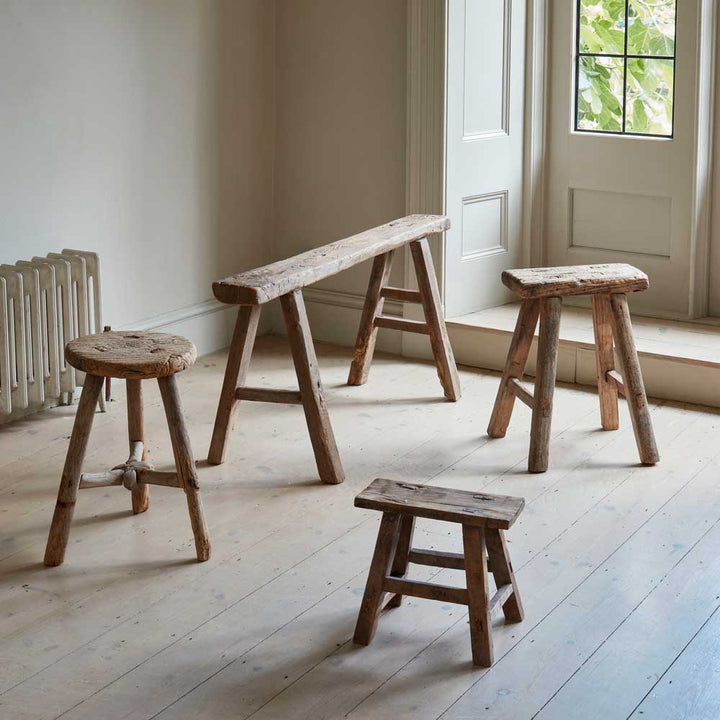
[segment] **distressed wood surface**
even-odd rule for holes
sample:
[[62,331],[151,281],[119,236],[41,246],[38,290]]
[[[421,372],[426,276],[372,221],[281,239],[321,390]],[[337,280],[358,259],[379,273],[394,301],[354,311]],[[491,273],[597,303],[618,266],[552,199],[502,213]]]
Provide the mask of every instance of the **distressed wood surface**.
[[177,473],[183,483],[195,542],[196,552],[198,562],[207,561],[210,556],[210,541],[201,498],[196,467],[183,412],[176,377],[172,376],[159,378],[158,383],[168,424]]
[[[134,443],[138,442],[142,444],[142,453],[138,460],[145,461],[146,457],[144,430],[144,414],[142,400],[142,381],[134,379],[126,379],[127,396],[128,436],[131,449]],[[149,487],[147,483],[138,481],[132,489],[132,508],[135,515],[147,510],[149,505]]]
[[[415,517],[408,515],[401,516],[397,545],[391,568],[391,576],[395,578],[404,578],[407,573],[415,524]],[[395,593],[388,603],[388,607],[399,607],[402,603],[402,594]]]
[[78,493],[82,465],[97,405],[104,381],[103,377],[92,375],[86,376],[77,410],[58,493],[57,500],[46,547],[44,562],[46,566],[56,566],[62,564],[67,546],[72,518]]
[[355,506],[386,512],[396,512],[443,521],[458,522],[478,527],[486,527],[506,529],[512,526],[524,507],[523,498],[420,485],[377,478],[355,498]]
[[595,342],[597,381],[600,405],[601,423],[604,430],[615,430],[619,429],[618,388],[609,374],[615,370],[612,311],[609,294],[597,294],[592,297],[593,323]]
[[493,408],[487,431],[489,436],[493,438],[505,437],[514,406],[516,395],[515,389],[511,385],[512,380],[521,381],[524,373],[538,320],[541,303],[537,300],[524,300],[521,305],[503,373]]
[[228,277],[213,283],[214,296],[222,302],[237,304],[262,304],[298,289],[305,287],[379,255],[389,252],[428,235],[445,231],[450,227],[449,218],[436,215],[411,215],[358,234],[274,263]]
[[330,484],[338,484],[344,482],[345,476],[327,409],[315,351],[301,290],[297,290],[281,297],[281,303],[292,356],[298,380],[301,399],[320,477],[323,482]]
[[539,268],[515,269],[506,270],[502,274],[502,282],[511,290],[523,298],[533,298],[602,293],[626,293],[647,290],[649,286],[648,276],[638,268],[624,263],[601,264]]
[[550,436],[552,419],[553,401],[557,370],[557,360],[561,311],[561,300],[558,296],[540,299],[540,324],[536,374],[531,427],[531,436],[528,463],[528,471],[535,473],[544,472],[548,469]]
[[624,294],[611,294],[610,299],[614,337],[622,367],[622,377],[625,397],[629,408],[639,454],[642,463],[651,465],[659,462],[659,454],[654,434],[651,417],[643,380],[635,345],[627,299]]
[[72,366],[91,375],[129,379],[146,379],[170,376],[193,366],[197,356],[195,345],[184,337],[162,333],[139,331],[110,331],[81,337],[71,341],[66,345],[65,354],[67,362]]
[[473,664],[483,667],[490,667],[493,663],[493,646],[491,634],[491,607],[488,589],[488,572],[486,560],[485,529],[463,525],[462,529],[468,601],[468,608]]
[[485,538],[488,555],[488,562],[489,568],[493,575],[498,589],[504,586],[510,586],[511,591],[503,601],[502,607],[505,618],[510,622],[519,622],[523,620],[524,614],[517,583],[515,577],[504,534],[502,530],[486,529]]

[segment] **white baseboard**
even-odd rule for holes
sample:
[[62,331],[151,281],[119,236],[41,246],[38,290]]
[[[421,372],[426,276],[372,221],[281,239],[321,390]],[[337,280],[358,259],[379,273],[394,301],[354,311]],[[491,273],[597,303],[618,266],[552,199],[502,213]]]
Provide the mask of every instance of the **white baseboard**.
[[[166,332],[183,336],[191,340],[197,347],[198,355],[204,355],[229,346],[231,339],[237,310],[237,306],[221,303],[213,298],[192,305],[145,318],[118,328],[122,330],[141,330]],[[266,332],[267,328],[264,323],[259,330]]]

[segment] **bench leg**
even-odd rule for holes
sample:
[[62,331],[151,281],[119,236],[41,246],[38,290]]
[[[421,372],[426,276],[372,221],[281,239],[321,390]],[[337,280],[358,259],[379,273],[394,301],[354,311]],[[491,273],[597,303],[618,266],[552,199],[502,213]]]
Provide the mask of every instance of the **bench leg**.
[[498,589],[505,585],[512,585],[513,591],[503,605],[503,612],[507,622],[519,622],[523,620],[524,612],[507,547],[503,530],[486,528],[485,533],[490,569],[493,574]]
[[618,401],[618,394],[617,385],[608,379],[607,373],[615,369],[613,342],[613,333],[612,312],[609,294],[600,294],[592,296],[593,323],[595,340],[598,391],[600,403],[601,423],[604,430],[617,430],[619,426]]
[[485,557],[486,547],[484,528],[463,525],[463,540],[468,596],[468,604],[473,664],[484,667],[490,667],[493,662],[493,649],[491,631],[490,601],[488,591],[488,571]]
[[183,484],[186,496],[195,543],[198,562],[209,560],[210,554],[210,542],[202,505],[196,468],[175,376],[171,375],[163,378],[157,378],[167,420],[173,450],[177,473]]
[[660,460],[653,430],[650,412],[636,350],[627,299],[624,294],[611,294],[610,299],[614,336],[621,362],[623,382],[641,462],[645,464],[655,464]]
[[323,482],[330,484],[337,484],[343,482],[344,474],[331,424],[325,403],[318,365],[301,290],[296,290],[280,298],[294,364],[296,371],[303,406],[320,477]]
[[540,309],[539,300],[524,300],[521,305],[503,373],[487,431],[489,436],[493,438],[500,438],[505,436],[514,407],[515,397],[509,386],[511,379],[522,380],[538,319]]
[[353,640],[358,645],[368,645],[373,638],[377,624],[377,620],[384,594],[383,585],[392,563],[398,538],[399,515],[385,512],[382,517],[364,594],[359,613]]
[[540,325],[535,386],[528,468],[530,472],[544,472],[548,469],[550,436],[552,416],[553,397],[556,378],[559,335],[561,312],[561,298],[557,297],[540,299]]
[[461,393],[460,383],[457,368],[447,332],[439,289],[429,246],[426,238],[422,238],[409,244],[417,278],[420,296],[438,374],[445,396],[448,400],[455,401],[459,400]]
[[[131,452],[133,442],[143,442],[142,461],[146,459],[144,431],[144,418],[142,398],[142,381],[137,379],[126,379],[127,401],[128,434]],[[138,514],[146,511],[149,506],[149,485],[145,483],[137,483],[132,490],[132,506],[133,514]]]
[[223,463],[226,455],[228,435],[232,428],[233,418],[237,408],[236,389],[243,384],[249,367],[252,351],[255,340],[261,310],[260,306],[241,305],[239,309],[216,416],[208,457],[208,463],[215,465]]
[[381,296],[381,290],[387,283],[389,278],[393,253],[389,252],[378,256],[374,259],[360,325],[355,345],[354,357],[351,365],[347,384],[356,386],[364,384],[367,380],[375,348],[378,329],[374,323],[376,317],[382,314],[384,300]]
[[81,470],[96,408],[105,378],[86,374],[70,440],[58,494],[57,501],[49,533],[44,559],[45,566],[58,566],[63,562],[79,487]]
[[[398,540],[392,564],[390,575],[394,577],[402,578],[406,575],[409,563],[409,554],[411,550],[415,523],[415,516],[403,515],[400,522],[400,526],[398,534]],[[387,607],[397,607],[401,605],[403,596],[396,593],[388,602]]]

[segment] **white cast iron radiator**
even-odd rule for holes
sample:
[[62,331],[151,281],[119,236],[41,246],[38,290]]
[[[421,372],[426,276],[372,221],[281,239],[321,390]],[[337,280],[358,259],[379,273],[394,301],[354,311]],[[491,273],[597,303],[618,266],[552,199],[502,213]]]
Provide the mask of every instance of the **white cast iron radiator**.
[[83,375],[64,363],[64,346],[72,338],[103,330],[99,258],[96,253],[66,249],[61,252],[10,265],[0,265],[0,424],[43,408],[72,402],[75,388],[82,383]]

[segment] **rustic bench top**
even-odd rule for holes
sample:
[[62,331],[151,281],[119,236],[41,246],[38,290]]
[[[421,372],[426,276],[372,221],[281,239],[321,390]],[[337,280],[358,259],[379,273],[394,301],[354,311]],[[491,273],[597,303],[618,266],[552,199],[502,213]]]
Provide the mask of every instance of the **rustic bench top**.
[[605,293],[627,293],[646,290],[649,286],[648,276],[638,268],[624,263],[601,264],[506,270],[502,274],[502,282],[511,290],[523,298],[532,298]]
[[335,274],[366,260],[398,248],[408,243],[434,233],[442,232],[450,227],[449,218],[437,215],[411,215],[281,261],[231,276],[213,283],[213,292],[219,301],[234,304],[262,304]]
[[467,525],[497,529],[507,529],[512,526],[524,507],[525,502],[523,498],[419,485],[379,478],[373,482],[355,498],[355,506],[387,512],[393,512],[444,521],[457,522]]

